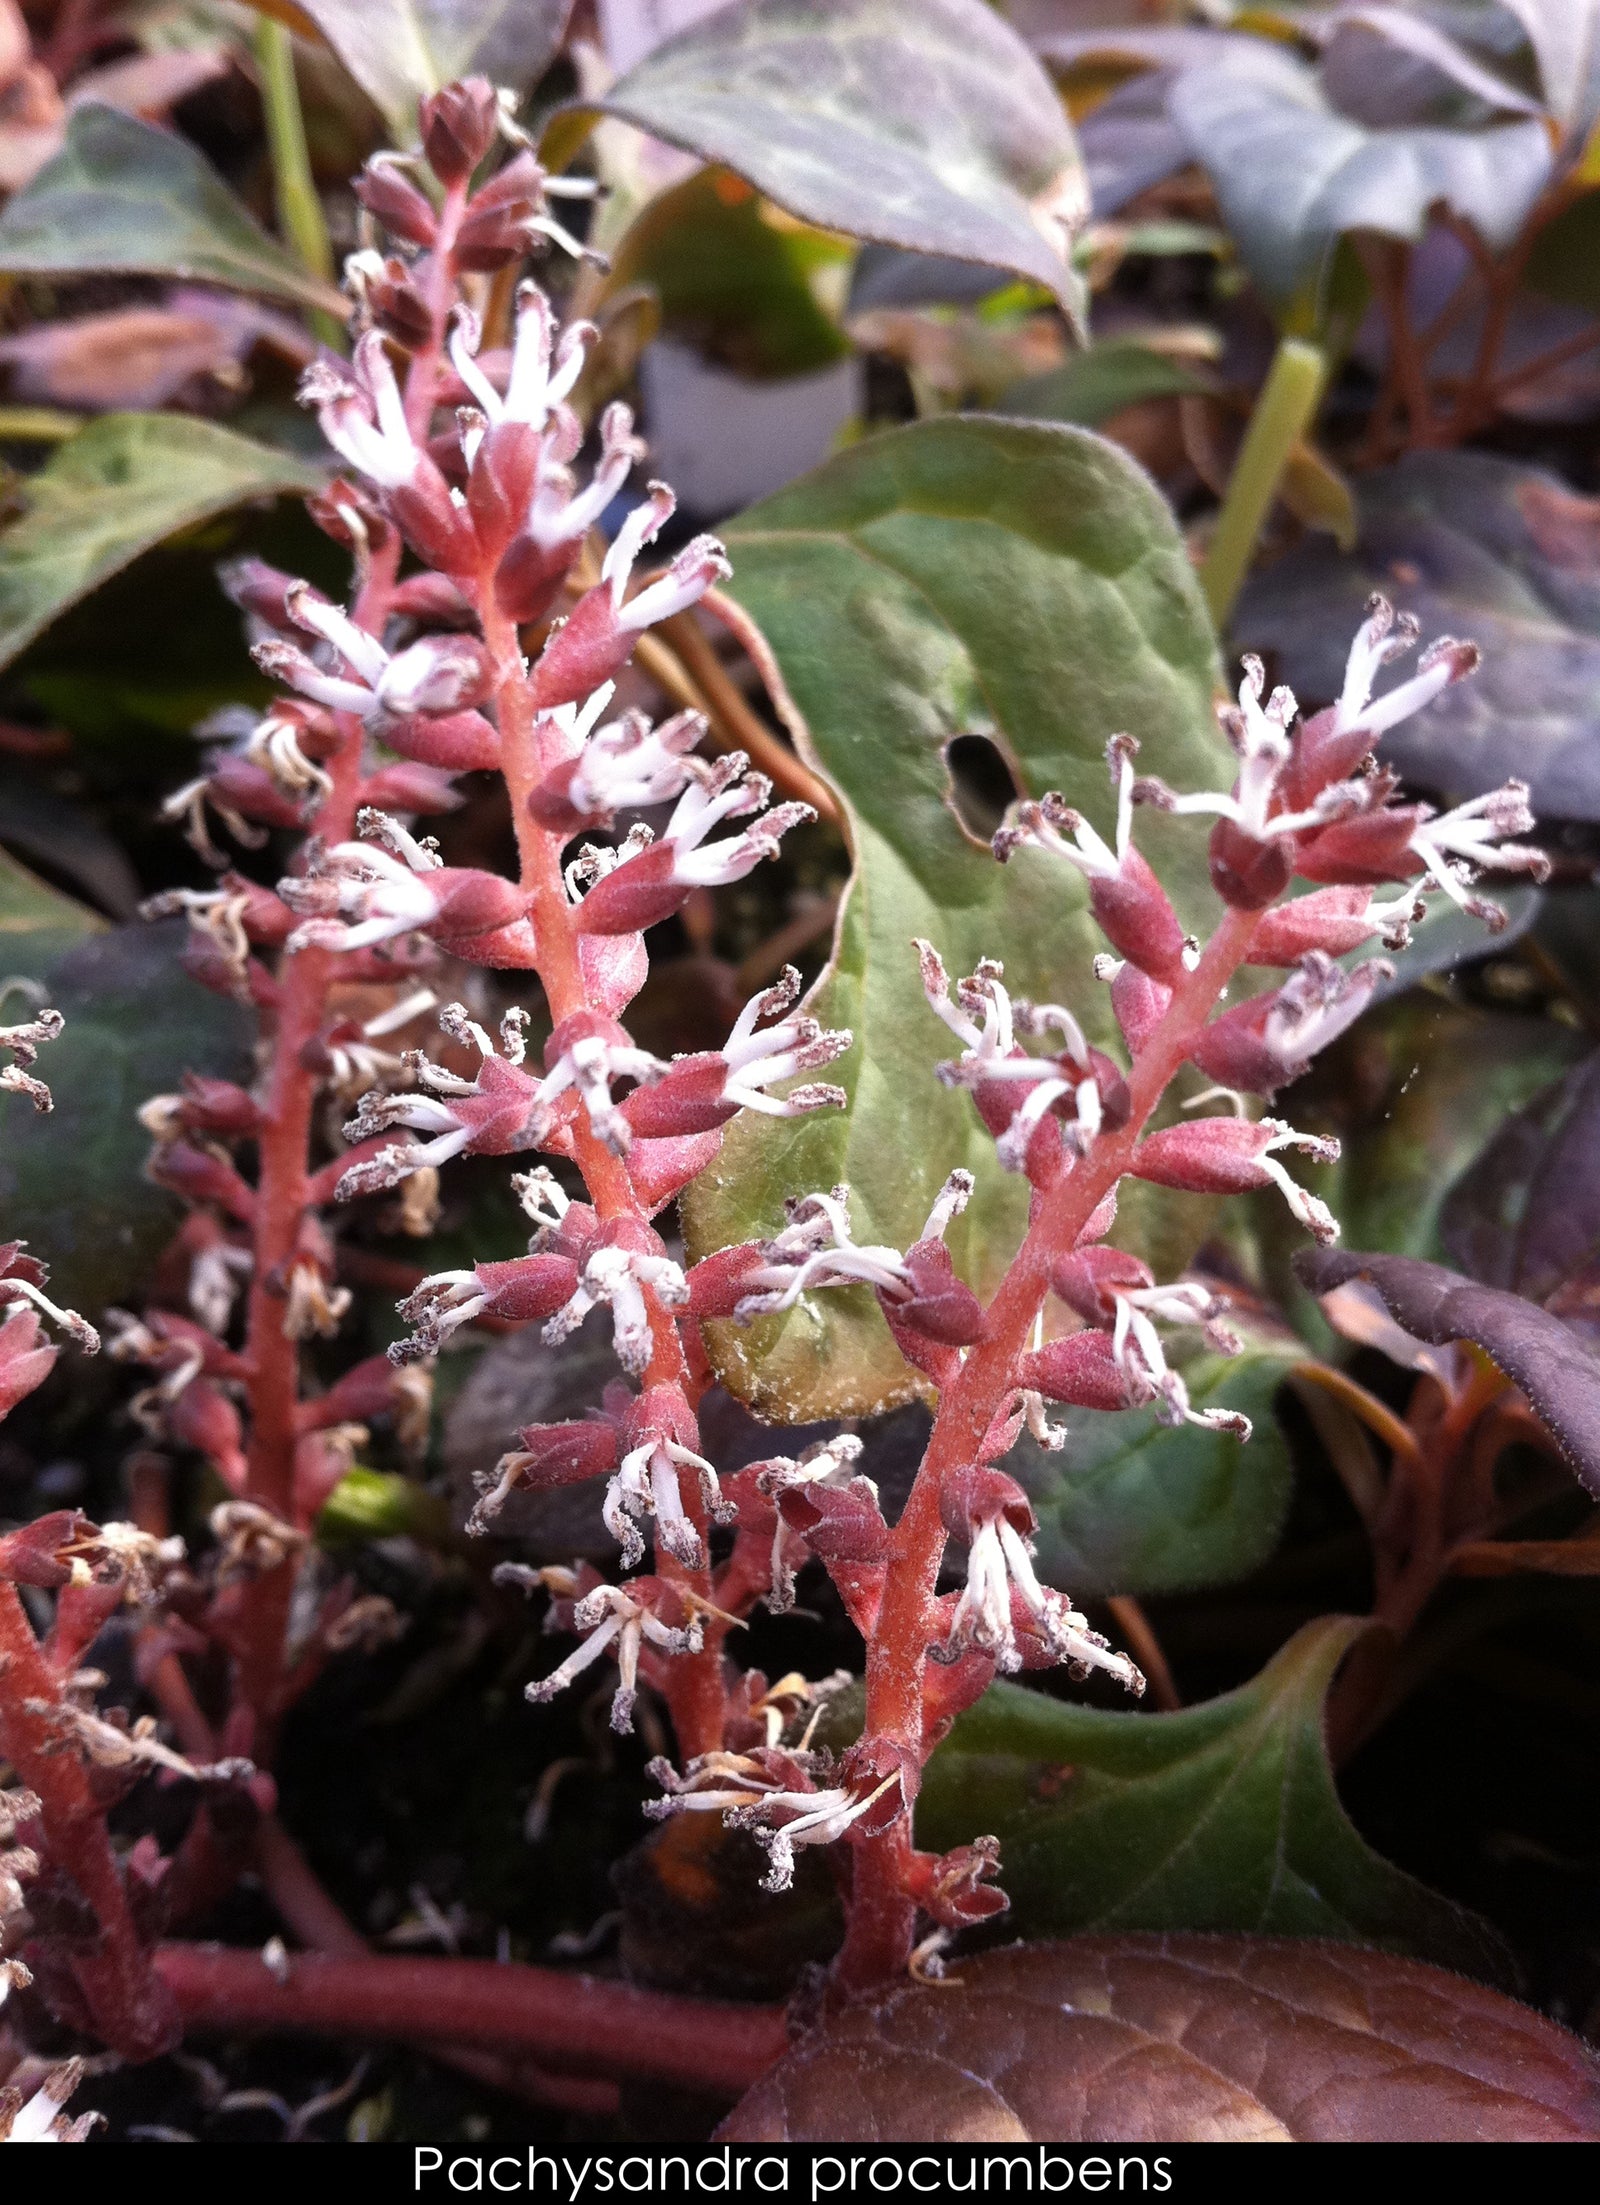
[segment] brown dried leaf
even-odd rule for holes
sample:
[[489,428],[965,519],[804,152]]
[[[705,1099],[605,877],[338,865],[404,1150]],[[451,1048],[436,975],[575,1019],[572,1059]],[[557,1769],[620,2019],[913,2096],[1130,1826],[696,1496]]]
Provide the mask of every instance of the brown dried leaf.
[[1579,2040],[1515,2001],[1425,1964],[1321,1942],[1196,1936],[1122,1936],[1011,1948],[959,1963],[953,1980],[935,1988],[906,1983],[838,2015],[790,2052],[743,2100],[717,2133],[719,2142],[931,2142],[1600,2141],[1600,2064]]

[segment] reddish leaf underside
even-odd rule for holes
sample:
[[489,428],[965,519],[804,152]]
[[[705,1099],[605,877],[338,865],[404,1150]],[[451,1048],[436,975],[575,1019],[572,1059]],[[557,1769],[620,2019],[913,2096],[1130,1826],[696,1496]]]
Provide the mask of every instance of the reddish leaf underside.
[[744,2098],[718,2132],[718,2140],[819,2142],[1600,2141],[1600,2063],[1578,2039],[1508,1998],[1426,1964],[1323,1942],[1192,1936],[1123,1936],[1008,1948],[959,1963],[944,1986],[903,1985],[838,2015],[798,2045]]

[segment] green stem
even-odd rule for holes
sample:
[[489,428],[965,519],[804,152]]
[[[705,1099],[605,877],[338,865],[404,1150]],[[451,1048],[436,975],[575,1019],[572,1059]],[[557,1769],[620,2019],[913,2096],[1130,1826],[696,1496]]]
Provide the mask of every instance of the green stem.
[[1321,397],[1327,364],[1321,348],[1302,339],[1282,339],[1265,385],[1258,400],[1222,504],[1199,579],[1209,608],[1219,630],[1224,626],[1247,573],[1261,531],[1293,449],[1309,429]]
[[[263,16],[257,25],[254,41],[274,176],[276,207],[281,230],[312,274],[332,284],[333,256],[323,210],[312,175],[295,70],[292,35],[284,25]],[[320,309],[312,309],[312,324],[320,340],[338,349],[343,343],[343,331],[334,316]]]

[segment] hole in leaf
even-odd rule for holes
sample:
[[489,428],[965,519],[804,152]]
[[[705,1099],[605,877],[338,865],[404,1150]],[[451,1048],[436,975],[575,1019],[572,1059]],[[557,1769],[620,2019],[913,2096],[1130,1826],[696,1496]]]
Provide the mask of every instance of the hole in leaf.
[[992,739],[983,734],[969,733],[954,738],[945,746],[944,755],[950,778],[950,803],[964,829],[977,840],[987,844],[1003,822],[1007,808],[1023,794],[1004,755]]

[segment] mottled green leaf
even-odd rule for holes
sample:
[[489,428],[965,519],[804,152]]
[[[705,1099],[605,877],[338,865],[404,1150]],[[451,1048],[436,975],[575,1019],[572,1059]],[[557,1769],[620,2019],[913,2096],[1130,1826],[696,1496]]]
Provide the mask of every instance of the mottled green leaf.
[[416,143],[418,101],[454,80],[477,74],[523,94],[539,78],[559,48],[573,0],[297,0],[298,7],[317,25],[352,76],[382,112],[398,145]]
[[1323,1703],[1335,1670],[1365,1625],[1333,1616],[1307,1626],[1246,1686],[1215,1700],[1171,1714],[1108,1713],[1000,1682],[964,1717],[929,1763],[917,1808],[918,1843],[944,1849],[989,1832],[1001,1838],[1002,1884],[1013,1900],[1007,1927],[1025,1938],[1086,1931],[1239,1931],[1345,1940],[1428,1958],[1482,1979],[1505,1980],[1509,1955],[1488,1926],[1385,1862],[1364,1843],[1339,1802],[1323,1739]]
[[175,1090],[186,1067],[226,1077],[248,1078],[253,1021],[242,1007],[197,987],[176,962],[185,937],[181,922],[118,927],[85,941],[44,977],[49,1002],[63,1013],[66,1028],[40,1064],[56,1103],[50,1116],[9,1112],[0,1149],[0,1209],[8,1234],[26,1238],[51,1264],[52,1291],[94,1321],[106,1305],[139,1297],[147,1286],[151,1264],[181,1220],[177,1201],[142,1177],[151,1144],[135,1113],[153,1094]]
[[1208,380],[1185,363],[1133,340],[1103,342],[1069,359],[1062,367],[1016,382],[1003,394],[998,410],[1008,415],[1068,422],[1094,428],[1122,408],[1152,399],[1202,392],[1210,387]]
[[[98,915],[38,878],[4,849],[0,847],[0,985],[17,978],[38,982],[69,950],[104,927],[105,923]],[[7,1007],[12,1017],[18,1015],[15,995]]]
[[427,1544],[437,1544],[448,1538],[451,1528],[450,1514],[443,1497],[411,1478],[356,1465],[344,1475],[317,1515],[315,1532],[320,1543],[331,1546],[353,1541],[409,1536]]
[[[920,993],[912,937],[930,937],[957,974],[986,954],[1000,956],[1019,994],[1070,1002],[1102,1039],[1113,1035],[1104,991],[1089,969],[1101,942],[1073,869],[1026,850],[1003,869],[955,810],[948,748],[963,736],[1024,793],[1056,787],[1103,825],[1111,813],[1103,745],[1119,729],[1139,735],[1145,765],[1179,785],[1214,785],[1230,766],[1212,717],[1216,646],[1172,516],[1125,454],[1085,431],[971,418],[921,424],[867,441],[748,513],[728,530],[734,592],[764,633],[793,703],[804,751],[842,793],[857,867],[816,1015],[854,1030],[858,1044],[833,1071],[852,1097],[847,1113],[733,1124],[719,1162],[693,1189],[685,1211],[694,1254],[776,1229],[784,1194],[849,1182],[859,1237],[903,1246],[916,1235],[944,1175],[958,1164],[977,1173],[980,1193],[950,1236],[957,1265],[981,1293],[993,1289],[1025,1222],[1025,1187],[1002,1171],[967,1097],[938,1086],[932,1069],[951,1049]],[[724,1379],[764,1414],[786,1421],[869,1410],[907,1397],[911,1381],[868,1294],[809,1296],[785,1319],[715,1329]],[[1191,923],[1210,925],[1203,836],[1181,821],[1140,815],[1139,835]],[[1180,1206],[1164,1197],[1161,1215],[1181,1234]]]
[[1194,1425],[1163,1426],[1150,1408],[1108,1414],[1081,1410],[1051,1411],[1071,1435],[1063,1452],[1047,1452],[1025,1436],[1005,1465],[1024,1485],[1039,1517],[1038,1552],[1042,1576],[1080,1598],[1106,1594],[1141,1594],[1238,1580],[1267,1559],[1275,1545],[1289,1505],[1292,1477],[1289,1452],[1271,1407],[1277,1387],[1305,1350],[1291,1334],[1263,1333],[1249,1339],[1242,1354],[1228,1359],[1204,1352],[1180,1363],[1196,1408],[1228,1407],[1250,1416],[1254,1429],[1250,1442]]
[[1425,637],[1448,632],[1477,640],[1485,653],[1480,671],[1383,739],[1382,757],[1424,787],[1464,797],[1479,794],[1513,775],[1529,782],[1535,811],[1549,818],[1600,819],[1600,501],[1579,495],[1551,473],[1484,452],[1421,452],[1359,481],[1360,540],[1351,558],[1322,541],[1306,541],[1247,584],[1234,623],[1234,642],[1269,655],[1276,676],[1290,682],[1308,711],[1338,696],[1349,643],[1368,593],[1378,588],[1420,619]]
[[113,414],[100,418],[67,442],[25,486],[26,512],[0,538],[0,664],[8,663],[64,609],[162,539],[231,507],[281,493],[314,491],[322,481],[320,473],[282,452],[258,445],[212,423],[168,415]]
[[325,308],[343,318],[344,304],[337,291],[314,276],[267,232],[203,158],[176,134],[104,105],[88,103],[71,112],[64,148],[0,214],[0,271],[18,274],[138,273],[181,277]]
[[[1083,289],[1066,262],[1071,234],[1086,214],[1087,190],[1070,126],[1050,81],[1019,37],[979,0],[921,0],[910,10],[891,0],[739,0],[648,55],[596,106],[747,178],[781,205],[821,227],[913,250],[1010,270],[1048,286],[1072,318],[1081,320]],[[571,113],[555,125],[565,138],[574,126]]]
[[850,349],[835,320],[825,313],[811,282],[817,271],[839,267],[852,252],[846,241],[803,228],[782,217],[771,221],[758,193],[725,171],[706,169],[649,202],[628,230],[614,256],[604,296],[610,300],[631,284],[649,284],[659,296],[661,325],[669,335],[694,344],[717,362],[747,376],[788,376],[819,369],[842,357]]

